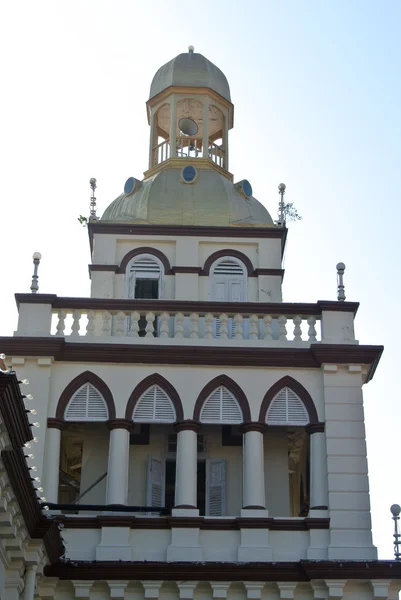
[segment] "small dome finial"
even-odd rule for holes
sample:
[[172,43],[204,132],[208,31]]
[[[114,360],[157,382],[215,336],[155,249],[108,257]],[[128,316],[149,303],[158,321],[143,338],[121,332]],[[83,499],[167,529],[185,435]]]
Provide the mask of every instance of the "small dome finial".
[[188,51],[191,55],[194,51],[194,47],[195,46],[191,45],[188,47]]

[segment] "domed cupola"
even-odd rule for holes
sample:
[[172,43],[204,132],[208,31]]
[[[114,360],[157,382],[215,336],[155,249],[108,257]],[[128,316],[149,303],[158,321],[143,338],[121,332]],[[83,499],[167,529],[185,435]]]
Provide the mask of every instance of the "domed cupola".
[[153,78],[147,107],[150,130],[149,169],[145,172],[143,181],[131,177],[126,182],[123,193],[107,208],[102,217],[102,221],[154,224],[209,226],[275,226],[267,210],[253,196],[251,184],[245,180],[235,183],[228,169],[228,133],[233,125],[233,106],[231,102],[229,84],[221,70],[190,46],[188,53],[181,54],[160,68]]

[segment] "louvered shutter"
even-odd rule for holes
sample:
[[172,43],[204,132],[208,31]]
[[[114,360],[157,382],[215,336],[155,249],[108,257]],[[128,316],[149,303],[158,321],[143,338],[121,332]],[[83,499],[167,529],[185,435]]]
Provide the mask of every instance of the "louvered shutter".
[[226,462],[224,458],[214,458],[206,460],[206,516],[224,516],[226,511]]
[[153,385],[140,397],[135,407],[133,415],[133,421],[138,422],[155,422],[172,423],[176,421],[176,415],[174,406],[171,400],[164,390],[159,385]]
[[231,259],[227,258],[219,262],[216,266],[213,271],[214,275],[227,275],[231,276],[235,275],[244,276],[244,270],[242,266],[237,262]]
[[309,423],[309,417],[306,409],[302,401],[299,397],[291,388],[285,387],[275,396],[267,412],[266,421],[269,425],[293,425],[304,426]]
[[158,278],[160,274],[160,267],[158,263],[154,259],[150,257],[141,257],[134,262],[131,267],[131,272],[135,272],[137,275],[137,277],[146,278]]
[[165,461],[148,455],[147,482],[147,497],[146,502],[148,507],[164,507],[165,501]]
[[109,418],[107,405],[103,397],[97,389],[92,384],[88,383],[80,387],[74,394],[70,400],[65,410],[64,417],[65,421],[105,421]]
[[204,423],[241,424],[243,420],[242,412],[238,402],[232,393],[223,386],[220,386],[206,399],[201,410],[200,417],[200,421]]

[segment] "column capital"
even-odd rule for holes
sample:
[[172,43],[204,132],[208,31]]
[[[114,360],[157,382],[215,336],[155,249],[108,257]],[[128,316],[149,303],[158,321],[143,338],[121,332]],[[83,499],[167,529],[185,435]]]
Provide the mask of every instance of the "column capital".
[[129,582],[130,581],[108,581],[108,584],[110,592],[110,598],[120,598],[124,599],[125,594],[125,590]]
[[373,592],[373,596],[374,600],[386,600],[389,596],[389,589],[391,582],[390,580],[371,580],[370,583]]
[[247,599],[250,600],[258,600],[261,598],[261,594],[263,589],[265,585],[265,582],[243,582],[244,585],[246,589],[247,595]]
[[179,598],[182,600],[192,600],[194,597],[195,592],[198,582],[196,581],[177,581],[176,584],[179,590]]
[[47,421],[47,428],[58,429],[61,431],[65,429],[67,425],[68,424],[64,421],[60,419],[54,418],[48,418]]
[[162,580],[142,580],[141,583],[144,589],[144,595],[145,599],[155,599],[159,598],[159,592],[163,582]]
[[267,429],[267,425],[263,423],[259,422],[249,422],[242,424],[241,429],[242,433],[254,432],[265,433]]
[[339,600],[343,599],[344,588],[348,580],[327,580],[326,578],[325,582],[327,586],[328,590],[328,598],[331,600],[335,599]]
[[318,423],[313,423],[306,426],[306,432],[310,434],[310,435],[316,433],[323,433],[325,430],[325,423],[323,422],[316,422]]
[[132,431],[133,426],[133,422],[127,419],[119,418],[118,418],[111,420],[107,421],[107,426],[110,431],[114,430],[115,429],[124,429],[130,432]]
[[94,583],[94,580],[84,580],[86,581],[78,580],[71,580],[72,585],[73,583],[75,594],[75,598],[84,598],[89,599],[90,595],[91,589]]
[[176,423],[174,425],[174,429],[176,433],[178,433],[182,431],[188,431],[188,430],[196,432],[196,433],[200,431],[201,427],[201,422],[189,419],[188,420],[184,420]]
[[277,584],[279,591],[280,595],[280,599],[286,599],[290,600],[294,599],[294,596],[297,585],[298,585],[297,582],[277,582]]
[[213,596],[214,599],[223,599],[223,600],[227,598],[228,590],[231,584],[231,582],[214,582],[210,581],[210,584],[212,588]]

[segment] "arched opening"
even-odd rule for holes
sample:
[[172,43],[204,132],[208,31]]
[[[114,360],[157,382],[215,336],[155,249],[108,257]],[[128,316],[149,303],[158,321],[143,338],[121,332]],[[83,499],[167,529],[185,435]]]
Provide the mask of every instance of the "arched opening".
[[94,374],[88,372],[81,375],[69,384],[60,399],[57,411],[58,417],[65,421],[66,425],[61,434],[59,485],[58,501],[62,504],[105,504],[109,435],[105,422],[114,417],[114,405],[110,391],[106,385]]
[[307,428],[310,422],[308,411],[301,397],[289,386],[284,386],[273,394],[265,414],[265,421],[269,428],[265,436],[265,471],[267,503],[271,516],[280,516],[303,517],[308,515],[310,504],[310,446]]
[[[223,256],[216,260],[210,267],[209,282],[209,296],[212,301],[223,302],[243,302],[247,300],[247,272],[244,263],[238,258],[231,256]],[[223,337],[223,332],[230,339],[235,337],[235,326],[234,319],[230,317],[226,326],[222,323],[220,318],[215,318],[213,324],[213,329],[214,337],[218,338]],[[248,335],[248,320],[244,319],[242,326],[243,335],[246,339]]]
[[[126,297],[134,299],[159,299],[163,297],[163,279],[164,269],[163,264],[160,259],[151,254],[142,254],[133,257],[128,263],[126,269]],[[142,315],[135,326],[138,328],[137,332],[139,337],[144,337],[146,333],[147,320],[145,315]],[[132,322],[130,317],[127,317],[126,322],[127,336],[131,333]],[[154,330],[153,334],[156,338],[158,331],[158,324],[156,318],[153,323]]]

